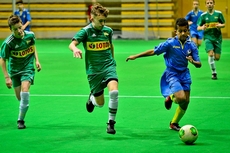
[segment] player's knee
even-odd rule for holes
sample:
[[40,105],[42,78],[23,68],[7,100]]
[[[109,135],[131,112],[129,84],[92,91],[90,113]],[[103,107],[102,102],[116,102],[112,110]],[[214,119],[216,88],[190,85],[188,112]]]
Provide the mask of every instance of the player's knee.
[[184,96],[178,96],[180,97],[176,97],[176,101],[178,104],[186,102],[186,97]]
[[118,90],[113,90],[109,92],[110,98],[113,99],[117,99],[118,97]]
[[186,101],[182,103],[179,103],[179,105],[181,108],[182,109],[185,111],[187,110],[189,103],[190,102]]
[[220,59],[220,57],[215,57],[215,61],[219,61]]

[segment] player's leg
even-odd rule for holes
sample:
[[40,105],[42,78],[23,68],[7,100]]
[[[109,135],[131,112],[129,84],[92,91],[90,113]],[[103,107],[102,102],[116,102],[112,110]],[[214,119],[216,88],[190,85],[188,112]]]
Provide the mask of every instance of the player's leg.
[[206,39],[205,40],[206,51],[208,54],[208,63],[209,63],[212,75],[212,79],[215,80],[217,79],[216,65],[215,62],[214,50],[214,46],[210,40]]
[[200,45],[201,47],[203,36],[203,31],[199,31],[197,37],[197,46],[199,50]]
[[107,133],[111,134],[115,134],[116,132],[114,128],[114,124],[116,123],[115,120],[117,112],[118,106],[118,80],[116,79],[110,79],[109,81],[108,79],[108,84],[107,86],[109,90],[109,117],[107,125],[108,125],[107,128]]
[[179,104],[173,117],[170,123],[170,128],[177,131],[180,129],[179,123],[182,118],[184,115],[187,109],[189,102],[190,92],[188,91],[182,91],[183,95],[184,93],[186,97],[186,99],[180,102],[177,103]]
[[88,79],[90,87],[91,92],[88,99],[86,103],[86,108],[89,113],[93,112],[95,106],[99,107],[103,107],[104,103],[104,88],[107,86],[102,83],[103,81],[103,79],[104,75],[102,74],[95,74],[97,75],[92,75],[88,76]]
[[198,48],[198,41],[196,37],[192,37],[192,40],[196,45]]
[[31,85],[30,81],[26,80],[27,81],[22,81],[21,87],[20,98],[19,114],[18,119],[18,127],[19,129],[23,129],[26,128],[24,118],[25,120],[25,117],[29,107],[29,93],[30,83]]

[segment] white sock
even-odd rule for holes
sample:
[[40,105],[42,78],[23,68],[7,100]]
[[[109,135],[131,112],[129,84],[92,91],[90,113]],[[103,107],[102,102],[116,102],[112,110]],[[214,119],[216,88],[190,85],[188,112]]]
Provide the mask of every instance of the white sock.
[[114,120],[115,122],[116,112],[117,114],[118,102],[118,90],[112,90],[114,91],[110,91],[109,94],[110,99],[109,100],[109,120]]
[[94,96],[92,94],[90,97],[91,102],[92,100],[93,105],[99,107],[103,107],[103,105],[98,105],[96,101]]
[[24,120],[25,117],[29,107],[29,92],[22,92],[20,93],[21,99],[19,109],[19,113],[18,120]]
[[208,62],[210,66],[211,71],[212,73],[216,73],[216,68],[214,58],[213,56],[209,56],[208,58]]

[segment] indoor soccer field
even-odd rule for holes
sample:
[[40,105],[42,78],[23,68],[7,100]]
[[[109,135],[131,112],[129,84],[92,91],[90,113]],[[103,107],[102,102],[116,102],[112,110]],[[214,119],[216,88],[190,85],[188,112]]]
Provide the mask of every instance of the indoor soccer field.
[[85,105],[90,92],[85,71],[84,59],[75,59],[68,47],[70,40],[57,40],[36,40],[36,45],[42,69],[40,72],[36,73],[34,85],[30,89],[30,107],[25,120],[27,128],[24,130],[17,130],[17,119],[19,103],[15,98],[13,89],[8,89],[5,84],[3,73],[0,70],[0,153],[49,153],[53,152],[64,153],[177,153],[225,153],[229,152],[230,139],[230,125],[229,121],[230,111],[230,40],[223,40],[221,60],[216,63],[218,76],[218,80],[212,80],[206,54],[203,43],[199,50],[202,65],[199,69],[190,64],[189,67],[191,71],[192,78],[191,95],[190,104],[186,113],[180,122],[181,126],[188,124],[192,124],[198,129],[199,135],[197,140],[194,145],[186,145],[179,139],[178,132],[169,129],[169,123],[173,116],[177,105],[173,104],[172,110],[166,110],[164,106],[164,99],[161,95],[159,86],[160,82],[160,78],[165,68],[163,55],[143,58],[132,61],[126,62],[126,59],[129,55],[138,53],[152,48],[165,40],[114,40],[115,54],[115,58],[117,62],[117,71],[119,78],[119,106],[116,121],[115,128],[117,132],[114,136],[106,133],[106,123],[108,119],[108,89],[105,90],[106,102],[103,108],[95,108],[94,113],[87,113]]

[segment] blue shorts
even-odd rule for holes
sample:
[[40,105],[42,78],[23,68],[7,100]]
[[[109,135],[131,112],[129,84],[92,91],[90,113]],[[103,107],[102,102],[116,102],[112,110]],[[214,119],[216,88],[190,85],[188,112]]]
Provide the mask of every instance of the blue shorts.
[[191,78],[190,74],[189,69],[186,69],[186,70],[182,72],[178,72],[166,70],[165,71],[162,76],[161,79],[160,88],[161,86],[161,92],[164,97],[166,97],[172,94],[181,90],[188,91],[190,91],[190,87],[192,82],[191,83]]
[[199,32],[195,31],[190,31],[191,38],[196,38],[201,40],[202,38],[203,40],[203,31],[197,31]]

